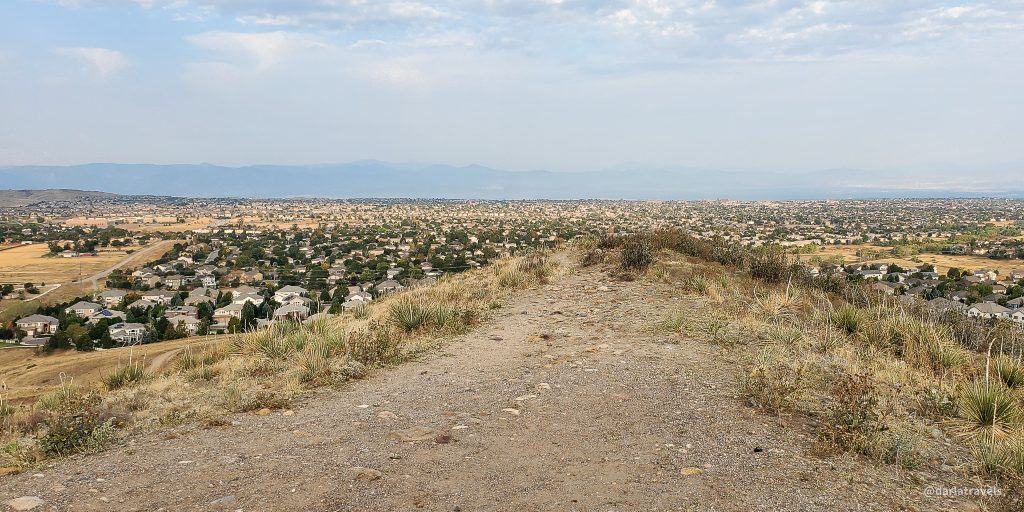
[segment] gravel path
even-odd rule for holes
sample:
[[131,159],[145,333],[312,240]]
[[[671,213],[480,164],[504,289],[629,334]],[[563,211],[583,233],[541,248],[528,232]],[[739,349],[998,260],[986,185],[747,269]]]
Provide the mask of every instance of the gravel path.
[[847,456],[823,458],[812,455],[812,432],[757,413],[735,398],[735,368],[712,347],[695,342],[669,343],[650,329],[668,305],[681,306],[688,300],[662,284],[615,282],[595,269],[575,270],[548,285],[527,292],[496,314],[494,319],[422,361],[407,364],[319,395],[287,413],[239,415],[233,425],[154,435],[99,455],[62,461],[36,475],[24,474],[0,480],[0,500],[35,495],[45,502],[37,510],[311,510],[526,510],[620,510],[797,511],[978,510],[977,505],[923,496],[928,480],[918,481],[890,466],[875,466]]

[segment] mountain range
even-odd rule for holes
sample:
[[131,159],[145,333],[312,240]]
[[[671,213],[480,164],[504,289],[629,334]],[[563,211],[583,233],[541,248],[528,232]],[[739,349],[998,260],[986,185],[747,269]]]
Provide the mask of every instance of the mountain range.
[[811,172],[724,171],[689,168],[622,167],[609,170],[581,172],[509,171],[476,165],[460,166],[437,164],[399,164],[376,161],[360,161],[342,164],[306,165],[257,165],[234,167],[206,164],[180,164],[174,165],[97,163],[68,166],[0,166],[0,189],[82,189],[121,194],[196,197],[286,198],[293,197],[359,198],[540,199],[820,199],[912,197],[1024,197],[1024,180],[1006,178],[1018,174],[999,171],[936,171],[905,173],[848,169],[833,169]]

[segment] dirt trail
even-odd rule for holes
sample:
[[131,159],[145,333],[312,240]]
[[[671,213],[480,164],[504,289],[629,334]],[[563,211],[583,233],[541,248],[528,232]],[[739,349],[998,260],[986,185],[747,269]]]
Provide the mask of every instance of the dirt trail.
[[969,510],[976,505],[923,496],[926,486],[948,484],[914,483],[891,466],[876,467],[847,456],[824,458],[812,455],[812,432],[783,425],[742,405],[735,395],[735,369],[712,347],[695,342],[667,340],[650,329],[666,308],[683,306],[690,300],[663,284],[614,282],[594,269],[576,270],[549,285],[525,292],[491,321],[426,358],[323,393],[296,408],[294,415],[239,415],[231,425],[151,436],[102,454],[58,462],[37,475],[23,474],[0,481],[0,500],[33,494],[58,510],[286,510],[290,511],[391,510],[541,510],[888,511],[907,507],[916,510]]

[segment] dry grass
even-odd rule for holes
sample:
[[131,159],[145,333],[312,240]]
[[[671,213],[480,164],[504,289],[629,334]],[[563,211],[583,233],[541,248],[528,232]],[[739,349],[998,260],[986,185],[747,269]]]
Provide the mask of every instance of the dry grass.
[[[403,362],[440,343],[443,338],[463,332],[487,316],[492,309],[525,288],[548,281],[557,269],[547,254],[537,253],[528,257],[504,259],[486,267],[442,279],[433,286],[420,287],[375,301],[358,316],[345,314],[306,323],[278,323],[271,328],[210,339],[199,345],[195,339],[145,346],[180,350],[165,372],[150,372],[141,361],[141,354],[102,373],[102,388],[88,381],[75,386],[62,386],[31,404],[12,412],[5,420],[4,441],[13,443],[21,460],[42,460],[50,456],[97,450],[128,433],[196,422],[218,423],[228,414],[284,408],[314,387],[338,385],[378,368]],[[58,408],[79,407],[97,419],[83,430],[68,424],[70,441],[59,446],[71,448],[39,452],[36,448],[42,444],[24,444],[16,441],[26,435],[40,439],[52,430],[28,419]],[[106,411],[118,411],[118,421],[107,421],[113,416]],[[89,397],[87,404],[78,397]]]
[[[1012,270],[1024,267],[1024,260],[994,260],[982,256],[966,255],[920,254],[907,258],[887,257],[883,255],[892,248],[872,245],[847,245],[843,246],[824,246],[814,255],[826,257],[831,256],[838,256],[846,263],[895,263],[905,268],[918,267],[926,263],[934,265],[939,273],[944,274],[950,268],[972,269],[987,268],[997,270],[1004,275]],[[872,254],[879,253],[883,256],[875,258],[870,257],[862,258],[857,256],[859,250],[866,254]]]
[[[958,341],[963,337],[947,325],[926,318],[892,300],[872,300],[860,307],[845,302],[842,298],[803,286],[750,281],[746,273],[672,253],[661,253],[647,277],[678,287],[689,295],[688,306],[667,314],[655,327],[659,332],[671,332],[721,346],[744,364],[737,391],[746,403],[771,414],[803,414],[819,419],[818,443],[824,452],[850,452],[900,468],[917,469],[937,459],[973,463],[964,457],[975,452],[978,466],[992,468],[986,473],[1011,487],[1024,480],[1024,365],[1018,356],[1000,355],[987,362],[986,355],[969,349]],[[947,444],[933,441],[935,428],[942,428],[965,449],[950,451]],[[1001,339],[996,347],[1019,347],[1019,340]],[[723,286],[722,274],[730,277]]]
[[47,245],[39,243],[0,251],[0,283],[60,283],[91,275],[112,266],[127,256],[126,252],[118,250],[100,250],[97,256],[70,258],[47,256],[49,252]]

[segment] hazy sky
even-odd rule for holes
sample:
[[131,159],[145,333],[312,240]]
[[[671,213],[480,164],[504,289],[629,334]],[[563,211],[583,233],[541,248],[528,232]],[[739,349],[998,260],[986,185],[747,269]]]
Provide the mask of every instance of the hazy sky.
[[511,169],[583,170],[628,164],[795,170],[841,167],[926,170],[929,166],[1004,166],[1024,162],[1024,0],[952,2],[922,0],[876,1],[441,0],[436,2],[345,0],[0,0],[0,164],[111,162],[315,163],[373,159],[404,162],[476,163]]

